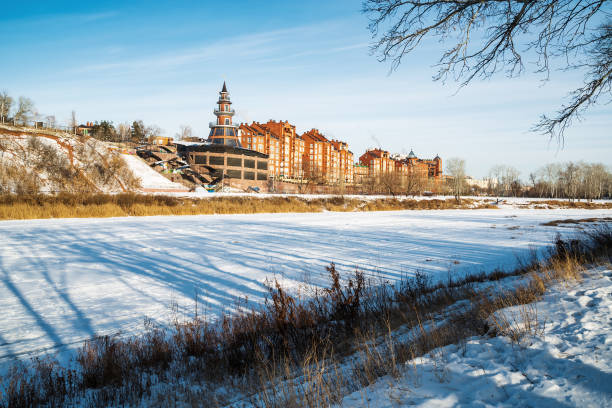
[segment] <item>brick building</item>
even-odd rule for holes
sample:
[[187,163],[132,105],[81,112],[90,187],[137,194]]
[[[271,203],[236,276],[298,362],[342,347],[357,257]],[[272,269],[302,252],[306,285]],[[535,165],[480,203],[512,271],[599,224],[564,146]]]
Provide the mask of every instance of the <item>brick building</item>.
[[304,142],[303,138],[296,133],[295,126],[286,121],[278,121],[271,120],[266,123],[259,125],[263,128],[269,130],[272,134],[277,136],[280,142],[279,156],[280,170],[279,175],[284,178],[293,179],[298,179],[304,177],[303,170],[303,166]]
[[410,172],[417,172],[420,174],[425,175],[431,178],[439,178],[442,173],[442,159],[437,155],[432,159],[419,159],[412,150],[407,156],[397,155],[391,156],[395,160],[404,163],[408,166]]
[[374,149],[369,149],[360,157],[359,162],[362,164],[367,166],[369,175],[375,177],[395,171],[395,160],[391,159],[389,152],[378,148]]
[[329,140],[322,135],[317,129],[311,129],[311,130],[302,134],[305,145],[304,158],[303,158],[305,177],[308,178],[319,179],[327,181],[334,178],[333,177],[331,169],[332,165],[331,150],[332,146]]
[[242,146],[248,149],[269,155],[269,175],[271,176],[280,177],[281,171],[281,150],[280,137],[261,125],[259,122],[254,122],[250,125],[244,124],[240,124],[240,137]]
[[353,160],[353,154],[348,148],[348,143],[336,140],[329,140],[316,129],[312,129],[302,134],[305,143],[304,160],[303,158],[305,177],[320,178],[329,182],[347,182],[352,183],[354,179]]
[[336,140],[332,140],[331,142],[335,149],[338,153],[339,173],[339,181],[350,183],[354,182],[354,157],[352,152],[348,148],[348,143]]
[[240,140],[243,147],[263,153],[268,154],[270,159],[269,174],[280,178],[291,179],[315,179],[328,182],[353,182],[354,175],[353,164],[353,153],[349,150],[346,142],[328,139],[315,128],[300,135],[296,133],[295,126],[285,121],[278,122],[271,120],[266,123],[260,123],[256,122],[240,125]]
[[[239,126],[232,123],[232,118],[234,114],[225,82],[219,95],[218,106],[213,112],[218,119],[214,122],[210,122],[210,133],[207,142],[176,142],[177,154],[183,158],[189,164],[190,168],[197,172],[205,179],[213,183],[221,181],[226,184],[244,188],[250,186],[266,187],[268,180],[269,157],[266,152],[248,148],[244,148],[238,135]],[[260,134],[256,132],[256,141],[249,143],[259,146]]]
[[411,149],[409,155],[390,155],[388,151],[377,148],[367,150],[360,158],[360,164],[364,165],[368,167],[368,174],[371,178],[386,174],[395,174],[407,176],[410,175],[416,175],[424,177],[438,179],[442,174],[442,160],[438,155],[433,159],[419,159]]

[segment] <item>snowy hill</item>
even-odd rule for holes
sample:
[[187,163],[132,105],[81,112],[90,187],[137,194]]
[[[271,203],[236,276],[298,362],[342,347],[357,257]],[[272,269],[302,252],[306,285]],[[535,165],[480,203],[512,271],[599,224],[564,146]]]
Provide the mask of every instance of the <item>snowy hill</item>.
[[123,154],[122,157],[131,171],[141,182],[141,187],[143,191],[153,191],[176,192],[185,192],[189,190],[184,185],[170,181],[162,175],[153,169],[144,161],[140,157],[133,155]]
[[[587,278],[579,284],[569,288],[559,285],[546,294],[543,300],[532,305],[539,315],[542,331],[526,338],[518,346],[505,336],[468,339],[465,345],[449,345],[417,360],[407,367],[401,379],[382,378],[371,386],[344,398],[342,406],[391,408],[404,407],[487,407],[610,407],[612,403],[612,269],[601,267],[587,271]],[[520,307],[515,306],[498,312],[520,317]],[[417,378],[412,372],[419,372]]]
[[50,192],[122,192],[134,190],[140,186],[140,182],[127,165],[121,155],[110,145],[92,138],[45,130],[38,130],[0,125],[0,192],[25,193]]

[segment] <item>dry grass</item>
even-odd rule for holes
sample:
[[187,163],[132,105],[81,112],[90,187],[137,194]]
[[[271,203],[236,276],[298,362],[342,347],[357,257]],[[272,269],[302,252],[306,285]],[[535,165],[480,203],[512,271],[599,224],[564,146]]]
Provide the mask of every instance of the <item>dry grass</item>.
[[480,204],[467,200],[457,203],[454,199],[440,200],[408,200],[386,199],[369,200],[349,199],[342,196],[310,200],[297,197],[215,197],[203,199],[180,198],[167,196],[130,193],[114,194],[81,194],[61,193],[56,195],[0,195],[0,219],[30,219],[137,216],[181,215],[226,214],[279,213],[300,213],[330,211],[350,212],[355,211],[376,211],[475,208],[490,208],[485,204]]
[[[320,407],[338,403],[342,396],[375,382],[382,376],[396,377],[404,374],[416,357],[429,354],[435,364],[435,374],[440,381],[447,381],[448,371],[443,347],[475,335],[506,335],[518,344],[524,339],[541,333],[544,319],[533,305],[552,283],[569,284],[582,277],[583,265],[602,260],[609,262],[612,256],[612,231],[603,228],[586,234],[582,240],[557,240],[546,259],[529,262],[512,271],[472,275],[435,284],[424,274],[405,279],[397,286],[369,284],[358,270],[349,281],[342,282],[333,264],[328,267],[330,285],[306,300],[288,294],[277,282],[270,282],[268,300],[263,308],[221,318],[219,322],[211,324],[199,318],[183,323],[176,322],[172,330],[150,329],[143,336],[125,339],[102,337],[86,342],[78,353],[78,370],[63,368],[51,360],[15,366],[1,382],[0,406],[62,406],[77,400],[88,406],[137,405],[151,397],[161,406],[179,399],[186,404],[210,406],[226,405],[239,394],[254,406],[271,407]],[[520,277],[522,283],[506,290],[500,290],[496,282],[510,276]],[[513,306],[513,315],[499,310]]]
[[572,225],[584,223],[593,223],[608,222],[612,221],[612,217],[604,217],[598,218],[592,217],[594,218],[574,219],[567,219],[555,220],[540,224],[546,226],[556,226],[568,224]]
[[539,201],[535,201],[531,204],[535,205],[535,208],[546,209],[555,209],[559,208],[564,209],[612,209],[612,202],[595,202],[591,201],[559,200],[543,200]]
[[31,194],[37,194],[42,190],[49,191],[80,192],[93,193],[101,191],[126,191],[136,189],[141,185],[120,155],[109,151],[103,144],[91,138],[75,139],[70,134],[62,137],[52,134],[33,133],[28,136],[4,137],[0,138],[0,151],[11,153],[7,156],[12,160],[5,160],[0,167],[0,193]]

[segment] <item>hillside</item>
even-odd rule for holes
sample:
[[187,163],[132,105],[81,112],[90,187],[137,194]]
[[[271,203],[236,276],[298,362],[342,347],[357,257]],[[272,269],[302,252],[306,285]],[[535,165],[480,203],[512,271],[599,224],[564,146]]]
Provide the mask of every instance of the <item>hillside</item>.
[[0,193],[7,193],[72,192],[122,192],[135,190],[141,187],[141,182],[119,153],[110,145],[92,138],[60,132],[22,128],[5,125],[0,125]]
[[136,155],[123,154],[122,157],[128,167],[137,178],[140,179],[141,186],[141,190],[147,192],[183,192],[188,191],[187,187],[181,184],[173,182],[162,175],[149,166],[149,164]]

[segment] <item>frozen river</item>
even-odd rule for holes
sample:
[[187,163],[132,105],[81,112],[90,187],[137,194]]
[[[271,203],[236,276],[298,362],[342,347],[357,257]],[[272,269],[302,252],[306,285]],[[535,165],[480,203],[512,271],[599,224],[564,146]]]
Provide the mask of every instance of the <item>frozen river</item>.
[[[238,297],[261,303],[266,292],[265,278],[275,278],[296,291],[302,282],[318,285],[327,284],[325,268],[332,260],[344,274],[360,268],[376,279],[395,280],[419,270],[432,274],[434,278],[445,279],[448,273],[459,274],[502,267],[508,269],[534,249],[550,245],[557,231],[569,233],[573,228],[541,226],[542,222],[558,219],[612,216],[611,210],[529,210],[508,208],[495,210],[466,210],[236,215],[4,221],[0,223],[0,356],[3,360],[51,349],[64,349],[96,334],[135,333],[142,329],[145,316],[163,324],[175,317],[182,319],[192,313],[196,292],[202,313],[214,316],[223,310],[232,310]],[[170,309],[172,304],[178,304],[178,315]]]

